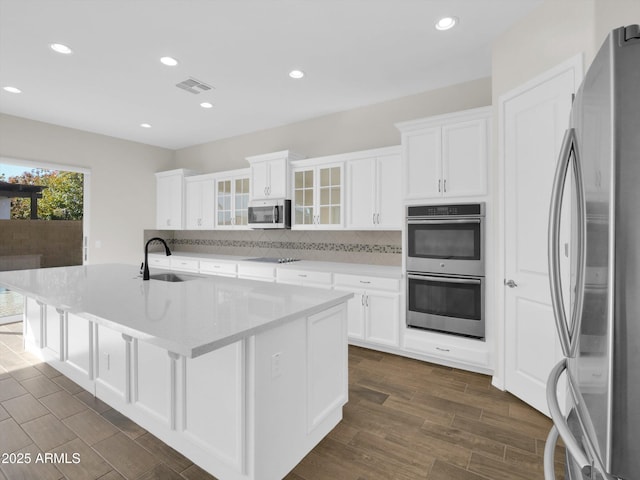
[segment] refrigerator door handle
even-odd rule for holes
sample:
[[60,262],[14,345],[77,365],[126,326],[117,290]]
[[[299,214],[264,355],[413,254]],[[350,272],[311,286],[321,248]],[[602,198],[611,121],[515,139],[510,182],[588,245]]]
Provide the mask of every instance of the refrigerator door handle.
[[[555,437],[559,434],[562,439],[569,454],[577,463],[586,478],[591,478],[592,463],[591,463],[573,435],[559,406],[557,396],[557,384],[561,375],[567,367],[565,357],[552,369],[548,380],[546,391],[547,397],[547,401],[552,419],[555,424],[549,434],[545,448],[544,457],[544,464],[545,480],[554,480],[555,476],[548,476],[548,467],[553,474],[553,450],[555,446],[555,441],[551,442],[553,430],[557,430]],[[550,455],[550,460],[546,457]],[[570,378],[566,379],[570,382]],[[549,446],[552,442],[553,446]],[[546,465],[550,462],[550,466]]]
[[555,473],[554,457],[555,449],[557,443],[558,437],[558,431],[555,425],[551,428],[545,443],[544,454],[544,480],[556,480]]
[[[576,138],[575,129],[571,128],[565,132],[553,183],[549,217],[548,242],[549,275],[552,304],[556,326],[564,356],[571,358],[575,356],[583,307],[584,289],[586,226],[585,200],[582,179],[581,163]],[[574,161],[574,175],[577,204],[577,249],[576,296],[573,309],[571,313],[571,327],[567,319],[564,304],[560,274],[560,229],[562,201],[562,196],[567,174],[572,157]]]

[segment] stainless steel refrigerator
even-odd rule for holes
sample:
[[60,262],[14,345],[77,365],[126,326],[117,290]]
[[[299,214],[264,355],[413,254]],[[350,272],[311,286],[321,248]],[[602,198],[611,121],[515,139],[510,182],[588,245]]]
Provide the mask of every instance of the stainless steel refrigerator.
[[[640,27],[633,25],[612,30],[589,68],[573,102],[569,126],[564,138],[554,182],[549,225],[549,267],[552,299],[558,332],[565,357],[552,371],[547,386],[547,397],[554,425],[549,435],[545,456],[545,479],[554,479],[553,449],[559,432],[567,448],[566,474],[571,480],[598,479],[640,480]],[[559,236],[560,208],[571,208],[572,225],[570,298],[568,302],[562,295]],[[557,399],[558,379],[566,373],[567,405],[560,406]],[[571,178],[571,202],[562,199],[566,177]]]

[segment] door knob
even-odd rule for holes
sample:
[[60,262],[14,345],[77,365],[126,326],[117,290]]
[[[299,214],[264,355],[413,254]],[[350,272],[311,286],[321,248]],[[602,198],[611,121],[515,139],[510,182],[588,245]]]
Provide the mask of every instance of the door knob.
[[515,281],[511,279],[507,280],[505,278],[504,283],[505,285],[511,288],[514,288],[518,286],[516,282]]

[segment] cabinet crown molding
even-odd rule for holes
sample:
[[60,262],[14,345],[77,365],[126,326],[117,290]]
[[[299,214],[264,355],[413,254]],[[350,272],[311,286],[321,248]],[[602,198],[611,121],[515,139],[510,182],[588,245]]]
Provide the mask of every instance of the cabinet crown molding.
[[433,116],[422,118],[396,123],[395,127],[403,133],[405,132],[409,132],[432,126],[441,126],[448,123],[453,123],[457,122],[461,119],[468,120],[472,120],[479,118],[489,117],[491,114],[491,106],[477,108],[459,111]]
[[297,160],[306,158],[304,155],[293,152],[288,150],[281,151],[251,156],[245,157],[249,163],[260,161],[265,161],[277,159],[286,158],[290,160]]
[[174,169],[166,171],[156,172],[155,175],[157,177],[170,176],[177,175],[190,176],[199,174],[199,172],[193,170],[181,168],[177,169]]
[[378,148],[352,152],[335,154],[318,157],[308,158],[291,162],[291,167],[305,166],[309,166],[326,163],[333,163],[366,158],[372,158],[389,155],[397,154],[401,154],[401,146],[398,145]]

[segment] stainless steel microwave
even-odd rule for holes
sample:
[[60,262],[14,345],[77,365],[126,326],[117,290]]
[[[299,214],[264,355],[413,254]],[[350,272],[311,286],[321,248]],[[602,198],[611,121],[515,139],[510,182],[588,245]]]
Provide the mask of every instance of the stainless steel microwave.
[[255,229],[286,229],[291,228],[291,201],[284,199],[278,199],[274,200],[266,200],[252,201],[248,207],[248,226]]

